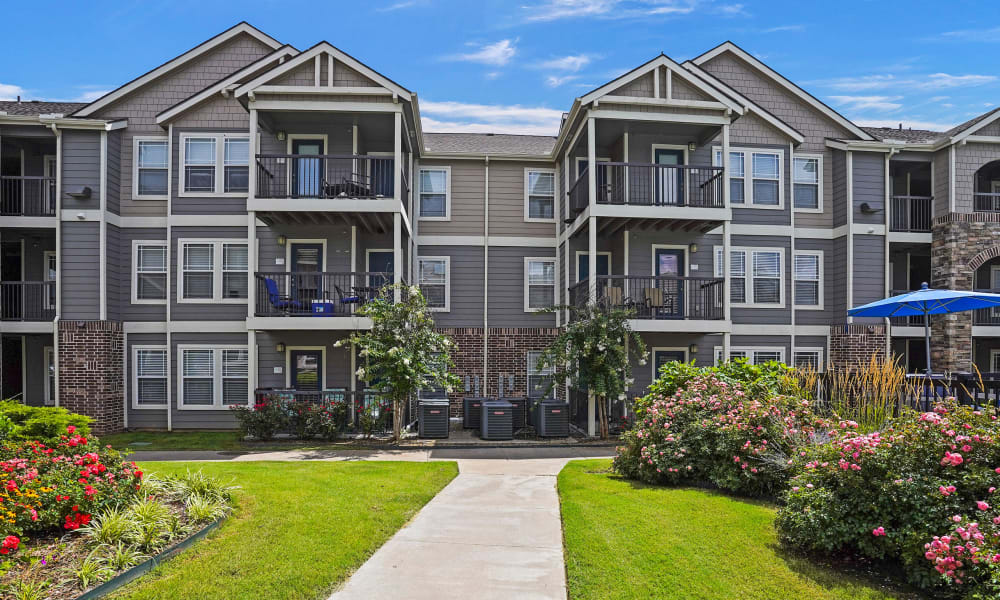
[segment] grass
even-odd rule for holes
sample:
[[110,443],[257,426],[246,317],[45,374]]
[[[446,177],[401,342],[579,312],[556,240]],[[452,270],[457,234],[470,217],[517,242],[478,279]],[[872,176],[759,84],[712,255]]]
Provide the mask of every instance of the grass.
[[142,463],[147,472],[165,474],[196,468],[242,487],[236,491],[238,510],[212,535],[113,596],[116,600],[173,599],[226,600],[236,598],[314,600],[325,598],[458,473],[454,462],[405,463],[401,462],[306,462],[183,463]]
[[363,445],[356,440],[345,439],[333,442],[326,442],[317,439],[311,440],[275,440],[268,442],[244,441],[236,431],[183,431],[181,432],[132,432],[106,435],[100,438],[102,443],[106,443],[120,449],[129,448],[136,451],[163,451],[188,450],[233,451],[242,452],[257,451],[351,447]]
[[685,600],[735,598],[743,600],[885,600],[891,598],[917,598],[875,581],[815,564],[803,558],[785,554],[779,546],[773,523],[775,509],[763,503],[741,500],[705,490],[648,486],[620,479],[609,472],[610,460],[571,461],[557,477],[563,523],[569,593],[571,600],[600,599],[632,599]]

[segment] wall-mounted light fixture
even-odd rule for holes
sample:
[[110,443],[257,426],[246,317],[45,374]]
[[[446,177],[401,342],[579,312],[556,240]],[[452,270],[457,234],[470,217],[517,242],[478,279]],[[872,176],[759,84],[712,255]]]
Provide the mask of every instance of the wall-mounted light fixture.
[[276,136],[277,140],[282,141],[284,141],[286,137],[286,132],[281,130],[280,130],[276,132]]
[[688,248],[690,253],[695,253],[698,251],[698,247],[697,243],[691,243]]
[[277,353],[284,353],[286,349],[285,343],[279,342],[276,345],[275,349]]
[[697,150],[697,146],[695,142],[689,142],[688,144],[688,148],[689,152],[693,152]]
[[697,344],[690,344],[688,349],[689,355],[689,357],[698,353],[698,348]]
[[277,244],[280,246],[285,246],[287,242],[287,237],[284,235],[279,235],[277,238]]

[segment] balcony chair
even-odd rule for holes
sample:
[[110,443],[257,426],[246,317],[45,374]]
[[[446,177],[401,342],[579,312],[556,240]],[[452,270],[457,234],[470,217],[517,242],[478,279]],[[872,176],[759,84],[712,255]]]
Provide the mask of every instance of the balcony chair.
[[344,305],[356,305],[364,303],[364,299],[362,296],[355,294],[350,294],[346,292],[338,286],[336,284],[334,287],[338,297],[339,302]]
[[623,288],[615,286],[610,286],[605,288],[604,297],[606,305],[610,308],[619,308],[624,306],[623,297]]
[[272,278],[266,277],[264,279],[269,301],[274,308],[286,314],[294,310],[299,311],[303,310],[303,305],[299,302],[286,295],[281,295],[276,281]]

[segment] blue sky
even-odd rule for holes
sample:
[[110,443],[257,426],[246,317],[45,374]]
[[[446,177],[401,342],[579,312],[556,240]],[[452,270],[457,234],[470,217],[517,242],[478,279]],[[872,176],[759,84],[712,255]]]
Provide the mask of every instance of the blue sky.
[[88,100],[118,86],[244,19],[281,41],[303,49],[325,39],[419,94],[425,127],[429,131],[459,130],[554,134],[560,113],[569,109],[574,98],[663,52],[681,62],[730,39],[859,124],[944,129],[1000,104],[1000,2],[851,0],[812,2],[709,0],[536,0],[494,1],[384,0],[305,2],[272,0],[217,3],[206,0],[147,0],[112,2],[12,3],[3,9],[8,26],[0,38],[0,97],[54,100]]

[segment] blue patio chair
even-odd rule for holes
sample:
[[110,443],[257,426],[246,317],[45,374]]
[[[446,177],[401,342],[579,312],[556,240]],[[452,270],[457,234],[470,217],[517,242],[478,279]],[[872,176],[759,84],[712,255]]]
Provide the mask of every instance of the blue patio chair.
[[341,304],[359,304],[363,303],[363,298],[356,294],[349,294],[342,290],[339,286],[335,285],[335,290],[338,294],[338,298]]
[[268,277],[264,279],[269,301],[272,306],[280,311],[287,312],[291,310],[303,310],[303,305],[289,296],[280,294],[277,283],[274,279]]

